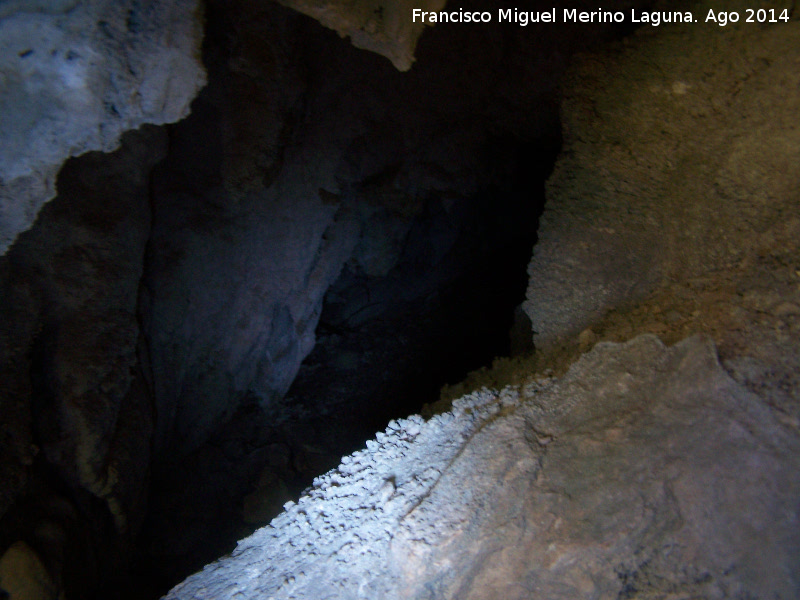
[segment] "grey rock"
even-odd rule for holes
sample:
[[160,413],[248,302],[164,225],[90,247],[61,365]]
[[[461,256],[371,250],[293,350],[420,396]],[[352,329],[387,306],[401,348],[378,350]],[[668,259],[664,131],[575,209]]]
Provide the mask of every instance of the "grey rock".
[[236,551],[178,585],[165,597],[169,600],[244,598],[508,598],[749,597],[790,599],[800,594],[800,533],[796,526],[800,496],[797,432],[780,424],[759,398],[732,380],[719,365],[713,343],[699,335],[668,348],[648,334],[621,345],[600,342],[560,379],[533,383],[521,390],[481,391],[455,402],[453,411],[424,422],[419,416],[394,422],[362,451],[344,458],[338,469],[318,478],[312,490],[264,528],[239,543]]
[[158,0],[154,2],[103,0],[45,2],[18,0],[0,5],[0,138],[4,139],[0,152],[0,253],[4,253],[19,233],[30,227],[43,204],[55,196],[56,173],[66,159],[93,150],[111,151],[118,147],[120,135],[145,123],[162,124],[179,120],[189,113],[189,103],[205,82],[205,73],[198,57],[203,25],[197,0]]
[[[467,251],[479,255],[482,241],[468,240],[472,219],[469,199],[499,178],[479,163],[495,127],[470,117],[494,97],[503,108],[510,98],[539,91],[495,91],[489,84],[503,59],[476,52],[469,75],[452,71],[444,82],[437,65],[450,51],[441,41],[424,72],[401,74],[374,56],[354,50],[332,36],[311,37],[304,29],[307,20],[283,7],[252,2],[208,2],[210,37],[238,42],[208,52],[209,86],[196,98],[191,116],[171,129],[171,154],[153,173],[154,224],[144,284],[143,321],[154,368],[153,379],[158,417],[156,443],[166,457],[181,457],[196,449],[249,398],[268,408],[283,397],[315,343],[315,331],[326,295],[332,322],[348,330],[401,310],[404,303],[435,296],[474,263],[463,257]],[[555,106],[547,106],[523,128],[528,132],[555,125]],[[505,114],[495,117],[500,130],[520,130],[524,127]],[[469,76],[486,83],[463,93]],[[458,40],[465,32],[449,31]],[[448,106],[443,114],[431,107]]]
[[23,501],[32,488],[45,497],[40,469],[42,463],[79,498],[91,498],[91,507],[83,507],[94,521],[112,523],[117,536],[136,530],[144,517],[153,416],[140,358],[140,332],[137,316],[137,302],[151,213],[146,199],[149,170],[166,152],[166,136],[161,128],[146,127],[123,136],[122,148],[111,154],[93,152],[69,161],[61,172],[59,197],[44,207],[35,227],[23,233],[7,254],[0,258],[0,323],[0,380],[2,384],[2,461],[0,465],[0,515],[6,516],[14,504],[36,512],[36,503]]

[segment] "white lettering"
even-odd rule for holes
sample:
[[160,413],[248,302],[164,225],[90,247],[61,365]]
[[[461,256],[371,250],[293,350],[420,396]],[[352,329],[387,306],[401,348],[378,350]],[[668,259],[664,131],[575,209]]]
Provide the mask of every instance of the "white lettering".
[[520,12],[518,9],[503,9],[498,9],[498,22],[515,22],[522,26],[526,26],[531,23],[550,23],[555,22],[555,10],[541,12],[527,11]]
[[723,27],[729,23],[735,23],[739,21],[739,14],[736,12],[727,12],[721,11],[715,14],[713,9],[710,9],[705,21],[706,22],[712,21],[717,23],[719,26]]
[[563,17],[565,22],[602,23],[619,23],[624,21],[624,14],[618,11],[614,12],[598,10],[589,12],[585,11],[579,12],[575,9],[564,9]]
[[682,12],[643,12],[638,15],[635,10],[631,10],[631,22],[639,24],[642,23],[649,23],[653,26],[658,26],[665,23],[673,23],[694,22],[694,17],[690,11]]

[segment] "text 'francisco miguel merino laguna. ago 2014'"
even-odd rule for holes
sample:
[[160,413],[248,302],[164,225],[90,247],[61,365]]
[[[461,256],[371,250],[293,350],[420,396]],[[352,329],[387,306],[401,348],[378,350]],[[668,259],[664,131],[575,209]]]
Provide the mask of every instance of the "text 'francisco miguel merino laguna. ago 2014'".
[[[651,12],[631,10],[628,19],[623,11],[605,11],[601,9],[594,11],[579,11],[575,9],[562,9],[560,22],[569,23],[616,23],[649,24],[653,26],[669,23],[694,23],[699,21],[691,11]],[[762,9],[746,9],[744,16],[738,13],[709,10],[703,22],[716,24],[722,26],[741,21],[751,23],[775,23],[788,21],[790,17],[788,10]],[[413,23],[491,23],[494,19],[493,12],[467,11],[461,9],[449,11],[430,12],[415,8],[412,12]],[[514,9],[498,9],[497,14],[497,23],[515,23],[522,26],[530,24],[559,22],[556,8],[546,11],[522,11]]]

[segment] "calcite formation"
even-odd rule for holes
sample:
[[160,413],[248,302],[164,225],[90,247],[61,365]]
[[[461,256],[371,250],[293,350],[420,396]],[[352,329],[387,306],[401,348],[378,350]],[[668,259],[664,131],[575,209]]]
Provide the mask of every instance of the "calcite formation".
[[539,241],[530,264],[526,311],[532,322],[536,346],[544,351],[575,342],[576,336],[614,310],[628,308],[663,286],[749,265],[766,256],[794,253],[800,229],[798,214],[800,175],[796,166],[800,161],[799,94],[786,92],[800,87],[797,49],[800,45],[800,23],[794,21],[763,28],[751,24],[725,28],[696,24],[640,32],[625,43],[579,59],[564,84],[563,129],[565,148],[547,185],[548,202],[540,224]]
[[[317,479],[311,491],[233,552],[173,589],[169,600],[217,598],[467,598],[796,597],[800,591],[797,454],[800,445],[800,390],[797,336],[800,329],[798,182],[797,96],[784,91],[797,88],[798,23],[769,27],[719,29],[676,27],[646,32],[578,60],[566,82],[563,112],[565,150],[548,185],[549,199],[533,261],[526,310],[532,321],[539,365],[563,365],[552,357],[587,353],[563,375],[505,389],[480,391],[455,402],[453,410],[424,422],[417,417],[397,422],[333,471]],[[649,332],[656,333],[677,343],[669,347]],[[619,344],[602,341],[608,337],[631,341]],[[716,50],[736,48],[735,57]]]
[[721,367],[710,339],[696,336],[669,348],[647,334],[623,345],[601,343],[560,379],[535,381],[521,388],[477,392],[455,402],[453,411],[424,422],[418,416],[394,422],[362,451],[344,458],[338,469],[316,479],[313,489],[266,527],[240,542],[233,554],[210,565],[172,590],[166,600],[249,598],[383,599],[464,598],[611,598],[681,594],[694,597],[746,597],[795,598],[800,591],[797,518],[800,493],[797,432],[779,422],[766,403],[730,378]]
[[[414,70],[400,74],[386,60],[354,49],[293,10],[258,0],[208,0],[204,58],[211,84],[194,99],[190,117],[171,128],[142,127],[116,145],[123,129],[181,118],[205,77],[199,62],[200,21],[195,2],[0,1],[0,132],[0,247],[16,241],[0,259],[0,551],[0,589],[48,596],[109,597],[130,582],[132,553],[144,558],[141,568],[173,582],[217,556],[248,522],[260,522],[356,444],[345,436],[374,430],[361,408],[386,412],[390,397],[430,400],[401,392],[423,340],[445,340],[448,346],[425,365],[435,371],[498,322],[499,304],[486,303],[528,260],[543,179],[558,145],[559,86],[569,53],[609,33],[600,27],[527,29],[512,23],[434,29]],[[539,354],[514,377],[525,385],[473,393],[444,415],[400,419],[334,471],[320,477],[309,493],[232,554],[176,588],[171,597],[553,597],[797,597],[797,433],[800,428],[800,222],[798,215],[798,33],[796,22],[765,27],[659,26],[576,59],[563,88],[564,152],[548,185],[549,198],[517,338],[533,335]],[[419,32],[400,22],[409,5],[299,3],[294,6],[406,68]],[[304,396],[283,397],[311,348]],[[58,198],[38,212],[65,157],[78,154],[59,171]],[[559,367],[538,380],[529,364]],[[446,313],[454,327],[446,330],[430,315]],[[131,595],[153,594],[143,577]],[[595,346],[567,375],[565,366]]]

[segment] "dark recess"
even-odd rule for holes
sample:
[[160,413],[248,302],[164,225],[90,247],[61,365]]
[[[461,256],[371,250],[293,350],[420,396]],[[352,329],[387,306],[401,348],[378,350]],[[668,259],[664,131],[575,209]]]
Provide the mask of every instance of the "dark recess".
[[[174,470],[154,467],[151,488],[151,509],[139,542],[134,578],[142,585],[136,597],[157,597],[203,565],[232,550],[237,541],[278,513],[286,500],[295,499],[320,474],[336,466],[343,455],[358,449],[390,420],[419,412],[424,404],[437,401],[441,386],[459,382],[467,373],[510,353],[510,332],[516,307],[524,300],[529,262],[544,201],[544,184],[560,150],[557,81],[532,79],[528,69],[543,46],[556,43],[553,39],[537,40],[514,30],[453,28],[421,39],[417,64],[409,74],[395,73],[383,59],[342,44],[336,35],[301,17],[290,20],[303,49],[296,68],[310,89],[323,84],[340,65],[347,65],[367,81],[364,94],[395,86],[400,100],[385,92],[400,129],[404,123],[417,125],[418,111],[426,118],[443,120],[445,128],[463,120],[473,147],[462,161],[473,166],[478,190],[467,198],[455,192],[449,214],[443,207],[450,201],[442,190],[423,190],[423,209],[414,216],[400,260],[385,277],[370,277],[348,265],[328,292],[317,330],[317,341],[283,402],[265,410],[256,397],[244,401],[203,447],[184,460],[179,480]],[[219,116],[216,111],[233,51],[242,52],[244,42],[234,39],[236,9],[213,2],[208,4],[205,55],[211,81],[194,104],[192,117],[172,128],[170,152],[177,157],[192,147],[180,174],[203,204],[196,214],[211,227],[226,217],[226,207],[204,197],[220,183]],[[242,499],[264,478],[273,493],[263,519],[258,525],[242,522]],[[377,186],[397,175],[391,166],[376,178],[352,182],[338,202],[356,204],[362,187]],[[295,143],[307,99],[286,110],[282,143]],[[371,151],[395,152],[403,137],[370,132],[379,145]],[[558,55],[535,77],[558,77],[565,64]],[[160,548],[165,528],[180,532],[175,551]],[[434,249],[451,232],[455,223],[457,239],[443,256]],[[264,184],[271,185],[283,160],[280,155],[264,175]],[[458,69],[452,68],[454,47],[462,54]],[[191,493],[179,488],[191,477]]]

